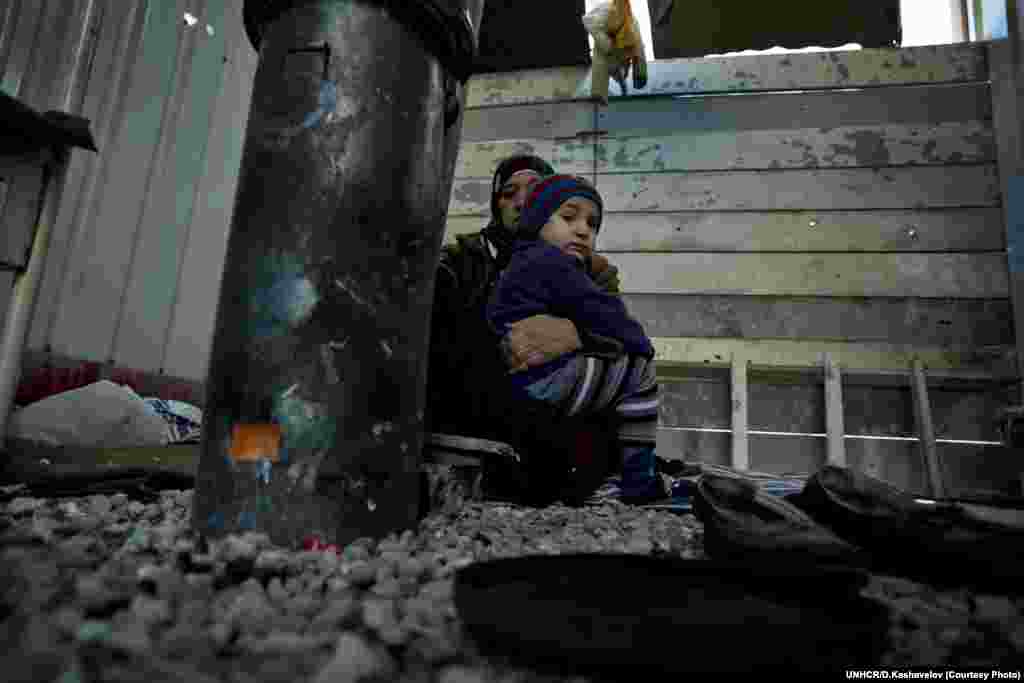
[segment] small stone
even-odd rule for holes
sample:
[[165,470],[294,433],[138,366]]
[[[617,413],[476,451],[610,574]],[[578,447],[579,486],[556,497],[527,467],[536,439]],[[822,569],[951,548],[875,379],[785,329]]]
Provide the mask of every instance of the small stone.
[[64,637],[72,638],[76,637],[83,622],[84,618],[80,610],[65,606],[55,611],[50,617],[51,622]]
[[395,565],[392,561],[382,559],[376,563],[376,571],[375,580],[377,583],[381,583],[392,580],[396,577]]
[[78,640],[84,642],[105,642],[109,640],[112,632],[111,626],[108,622],[93,621],[91,620],[82,622],[78,629],[77,636]]
[[150,520],[155,520],[162,516],[163,512],[162,508],[158,505],[154,504],[146,505],[143,515],[144,518]]
[[101,495],[90,497],[89,501],[89,505],[93,514],[100,516],[104,516],[112,511],[113,506],[108,497]]
[[316,614],[320,609],[323,601],[311,595],[297,595],[285,604],[285,609],[289,612],[309,618]]
[[358,618],[362,611],[359,603],[351,597],[346,596],[336,598],[329,601],[326,606],[313,621],[314,625],[318,625],[326,629],[335,628],[344,628],[353,626],[358,622]]
[[286,581],[284,585],[286,591],[291,595],[297,595],[302,589],[304,584],[300,576],[293,576]]
[[139,620],[148,626],[169,623],[172,619],[172,615],[170,607],[166,601],[143,595],[137,595],[132,604],[132,611]]
[[402,586],[397,579],[389,578],[383,581],[379,581],[372,587],[371,592],[379,596],[389,598],[396,598],[401,596],[403,592]]
[[288,566],[289,558],[288,554],[282,551],[270,550],[263,550],[256,558],[254,568],[257,572],[261,572],[267,574],[283,574]]
[[201,600],[189,600],[181,605],[178,610],[177,617],[177,623],[180,625],[202,625],[210,618],[210,607],[207,601]]
[[627,553],[646,554],[650,554],[653,549],[653,544],[649,538],[639,537],[634,537],[629,540],[626,546]]
[[349,544],[342,552],[342,560],[349,562],[364,561],[368,560],[370,556],[365,547],[361,545],[355,545]]
[[246,541],[241,537],[233,535],[229,535],[223,539],[217,553],[219,559],[228,562],[240,559],[251,560],[255,560],[258,554],[258,550],[256,546]]
[[234,635],[234,630],[232,626],[223,622],[219,622],[212,625],[208,632],[211,639],[218,650],[222,650],[227,647]]
[[261,638],[245,638],[239,642],[240,649],[256,654],[268,654],[285,655],[309,652],[319,648],[323,643],[319,638],[312,638],[294,633],[272,632]]
[[335,577],[327,580],[325,584],[325,590],[329,593],[339,593],[348,591],[351,587],[351,585],[349,581],[345,579]]
[[394,601],[382,599],[372,599],[363,601],[362,610],[364,623],[370,628],[377,631],[396,625],[398,622],[396,607]]
[[279,577],[274,577],[269,582],[267,588],[267,594],[270,599],[276,603],[283,603],[289,599],[290,595],[285,589],[283,584]]
[[214,577],[210,574],[189,573],[185,575],[185,583],[187,587],[185,593],[189,599],[203,599],[212,597],[214,590]]
[[376,579],[377,572],[373,565],[365,562],[357,562],[349,567],[344,577],[354,586],[365,588],[373,584]]
[[316,678],[314,683],[356,683],[371,677],[385,679],[393,673],[396,667],[394,662],[386,653],[373,649],[363,637],[355,633],[345,632],[340,635],[336,644],[334,656],[324,667]]
[[401,646],[410,640],[410,633],[399,623],[395,623],[394,625],[386,626],[378,631],[377,635],[380,640],[390,646]]
[[438,683],[487,683],[488,678],[483,672],[463,666],[448,666],[441,670],[437,678]]
[[146,506],[138,501],[132,501],[127,504],[126,510],[127,514],[134,518],[140,517],[146,510]]
[[108,642],[112,647],[132,654],[143,655],[148,654],[152,647],[152,642],[147,632],[147,625],[139,621],[121,622],[117,628],[113,629]]
[[400,562],[398,572],[400,577],[418,580],[422,577],[425,572],[425,568],[423,562],[419,559],[415,557],[408,557]]
[[310,623],[309,618],[295,613],[287,613],[276,616],[266,624],[266,630],[270,632],[278,631],[279,632],[300,633],[306,630]]
[[423,585],[420,590],[420,596],[433,600],[440,601],[447,601],[452,599],[454,594],[454,582],[449,579],[444,580],[439,580],[430,582]]

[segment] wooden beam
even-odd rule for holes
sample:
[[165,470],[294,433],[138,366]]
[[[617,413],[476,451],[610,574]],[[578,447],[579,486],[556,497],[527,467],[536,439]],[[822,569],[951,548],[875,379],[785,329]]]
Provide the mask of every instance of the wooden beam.
[[733,354],[731,360],[732,442],[732,453],[731,464],[735,469],[744,470],[750,469],[750,460],[748,448],[748,406],[747,373],[748,362],[741,354]]
[[935,433],[923,364],[916,358],[913,362],[913,395],[915,420],[928,479],[931,496],[937,499],[945,498],[945,488],[936,447]]
[[847,464],[844,438],[844,423],[842,393],[842,376],[840,367],[830,353],[824,353],[825,383],[826,425],[828,443],[827,456],[827,463],[844,468]]
[[[919,210],[826,211],[714,212],[691,211],[662,213],[609,213],[604,217],[597,244],[602,253],[627,252],[726,252],[765,251],[798,252],[896,252],[997,251],[1005,248],[1005,230],[1001,208],[982,208]],[[450,222],[449,226],[458,231],[458,225]]]
[[[863,168],[803,169],[750,172],[664,173],[598,174],[597,182],[606,212],[742,211],[803,211],[889,209],[958,208],[998,206],[1000,194],[998,173],[994,164],[967,166],[899,167],[881,169]],[[449,206],[449,216],[484,215],[489,212],[491,174],[477,178],[456,178]]]
[[[986,163],[994,160],[995,146],[991,126],[981,121],[933,124],[879,124],[871,126],[837,127],[819,127],[803,129],[763,129],[748,131],[687,132],[673,135],[599,139],[596,147],[597,171],[604,173],[642,173],[680,171],[756,170],[778,169],[941,165],[961,163]],[[571,155],[566,158],[566,172],[574,172],[582,161]]]
[[1014,323],[1018,353],[1024,352],[1024,74],[1024,37],[1019,22],[1024,20],[1016,18],[1010,24],[1010,38],[991,42],[988,48],[993,100],[993,113],[998,149],[998,158],[1005,224],[1009,272],[1009,290],[1014,312]]
[[620,270],[621,291],[628,294],[733,295],[798,296],[963,298],[990,299],[1008,297],[1009,287],[1005,253],[1000,251],[975,254],[857,254],[731,253],[617,254],[615,262]]
[[649,336],[820,340],[854,342],[876,342],[935,348],[955,348],[1014,347],[1012,307],[1008,299],[962,299],[801,297],[728,295],[626,294],[623,299],[631,315],[643,324]]
[[[987,78],[983,50],[980,46],[967,44],[887,49],[869,49],[820,53],[804,53],[669,60],[659,60],[648,64],[648,85],[639,91],[631,88],[628,96],[693,94],[845,88],[860,88],[927,83],[955,83],[983,81]],[[496,106],[582,98],[589,93],[590,81],[586,67],[565,67],[474,76],[470,82],[467,102],[469,107]],[[609,93],[612,99],[622,96],[614,86]]]
[[[778,92],[668,97],[622,98],[598,109],[598,129],[615,138],[651,137],[713,132],[858,127],[878,125],[920,125],[991,120],[991,93],[986,82],[946,85],[920,85],[890,88],[808,92]],[[508,119],[504,134],[488,138],[548,137],[530,133],[527,120],[520,124]],[[530,105],[479,110],[493,112],[527,110]]]
[[931,368],[986,373],[994,377],[1016,376],[1016,360],[1006,358],[1005,349],[992,349],[987,352],[934,349],[895,344],[761,339],[755,340],[743,339],[671,338],[653,337],[652,341],[655,348],[658,363],[671,363],[694,366],[729,367],[733,356],[740,353],[754,368],[806,368],[820,365],[821,353],[830,353],[846,372],[859,371],[905,371],[915,356]]
[[[597,243],[599,251],[607,255],[619,252],[730,252],[760,251],[803,252],[891,252],[997,251],[1005,249],[1005,230],[1002,208],[983,208],[919,210],[910,209],[862,211],[733,211],[713,212],[691,211],[657,213],[653,212],[611,212],[605,215]],[[487,222],[483,216],[453,216],[447,220],[445,240],[451,244],[457,235],[478,231]]]

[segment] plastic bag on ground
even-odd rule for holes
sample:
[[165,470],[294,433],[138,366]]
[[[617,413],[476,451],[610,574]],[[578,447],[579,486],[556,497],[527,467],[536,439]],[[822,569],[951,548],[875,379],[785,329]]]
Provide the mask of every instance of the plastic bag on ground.
[[114,448],[168,445],[170,436],[166,421],[154,412],[138,394],[128,388],[105,380],[45,398],[12,413],[7,436],[54,446],[67,446],[101,448]]

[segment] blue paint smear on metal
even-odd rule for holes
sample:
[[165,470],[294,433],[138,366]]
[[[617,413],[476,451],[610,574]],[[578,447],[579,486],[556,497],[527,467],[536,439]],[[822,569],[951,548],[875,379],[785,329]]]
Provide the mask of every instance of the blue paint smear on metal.
[[1017,275],[1024,273],[1024,175],[1018,175],[1007,178],[1007,195],[1004,199],[1006,206],[1007,232],[1007,250],[1009,270],[1012,274]]
[[255,526],[255,518],[251,511],[242,511],[238,517],[238,525],[240,529],[247,530],[252,530]]
[[221,529],[224,525],[224,517],[222,512],[217,511],[210,514],[207,519],[207,526],[213,529]]
[[326,114],[336,109],[337,101],[337,87],[335,83],[324,79],[321,83],[318,99],[318,107],[315,111],[308,113],[302,124],[302,128],[311,128],[319,123]]

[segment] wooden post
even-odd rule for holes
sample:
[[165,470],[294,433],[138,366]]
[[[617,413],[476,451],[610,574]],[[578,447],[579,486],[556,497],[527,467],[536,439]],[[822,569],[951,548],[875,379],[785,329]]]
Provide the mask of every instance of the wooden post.
[[732,467],[738,470],[750,470],[750,464],[748,446],[748,405],[747,374],[748,360],[738,354],[733,354],[731,362],[732,433]]
[[1007,38],[992,41],[988,48],[988,56],[993,104],[993,122],[997,143],[998,167],[1001,185],[1003,212],[1005,223],[1011,299],[1013,304],[1018,374],[1021,363],[1024,359],[1024,247],[1024,73],[1024,21],[1015,0],[1007,0]]
[[915,418],[932,496],[937,499],[945,498],[945,489],[938,457],[934,429],[927,392],[927,384],[922,362],[918,359],[914,359],[913,364],[912,388]]
[[828,440],[827,460],[828,464],[842,467],[846,467],[846,458],[844,436],[845,432],[842,397],[842,383],[841,370],[831,354],[825,353],[824,360],[825,392],[827,436]]

